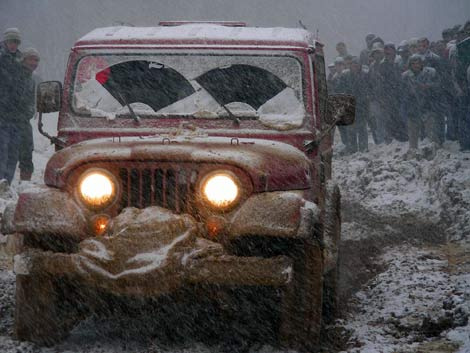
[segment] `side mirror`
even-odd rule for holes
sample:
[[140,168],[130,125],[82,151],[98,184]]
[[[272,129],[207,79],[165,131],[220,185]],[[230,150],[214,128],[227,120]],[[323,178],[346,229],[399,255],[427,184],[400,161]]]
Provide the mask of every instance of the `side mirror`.
[[58,81],[47,81],[39,84],[37,90],[37,111],[40,113],[48,113],[60,111],[61,103],[62,84]]
[[338,94],[328,96],[328,105],[330,118],[331,122],[337,125],[350,125],[354,122],[355,118],[355,97],[351,95]]

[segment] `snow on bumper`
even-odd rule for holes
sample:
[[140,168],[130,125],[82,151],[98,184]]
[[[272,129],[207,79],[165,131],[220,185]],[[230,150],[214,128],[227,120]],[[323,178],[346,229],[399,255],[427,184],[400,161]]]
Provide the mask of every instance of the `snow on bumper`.
[[117,293],[140,295],[154,295],[170,293],[189,283],[228,285],[254,285],[281,286],[287,284],[290,279],[291,260],[287,257],[281,256],[271,258],[239,257],[226,254],[220,244],[198,237],[199,226],[190,215],[177,215],[165,209],[157,207],[150,207],[143,210],[128,208],[115,218],[109,236],[89,238],[80,242],[79,252],[71,254],[47,252],[36,249],[30,249],[15,258],[15,269],[19,275],[48,275],[69,278],[82,285]]

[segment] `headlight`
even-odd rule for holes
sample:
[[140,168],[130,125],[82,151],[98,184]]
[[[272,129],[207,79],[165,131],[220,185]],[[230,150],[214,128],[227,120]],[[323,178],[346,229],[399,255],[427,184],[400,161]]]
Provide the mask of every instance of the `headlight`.
[[202,185],[202,193],[204,198],[211,206],[222,209],[228,208],[234,205],[238,200],[240,192],[238,184],[234,176],[227,172],[218,172],[208,176]]
[[107,206],[114,198],[116,194],[116,185],[111,176],[104,171],[94,170],[93,171],[87,172],[81,179],[79,183],[79,194],[84,203],[93,208],[101,208]]

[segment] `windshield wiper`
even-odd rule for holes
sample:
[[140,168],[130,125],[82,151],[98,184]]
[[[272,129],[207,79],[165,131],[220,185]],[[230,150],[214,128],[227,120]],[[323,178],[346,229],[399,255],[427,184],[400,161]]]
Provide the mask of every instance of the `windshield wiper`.
[[232,120],[236,126],[240,126],[240,120],[230,111],[228,107],[220,101],[206,89],[203,89],[221,106],[222,106],[227,113],[230,120]]
[[123,97],[120,92],[119,95],[122,101],[126,103],[125,104],[129,111],[132,117],[137,124],[140,124],[140,119],[136,114],[130,105]]

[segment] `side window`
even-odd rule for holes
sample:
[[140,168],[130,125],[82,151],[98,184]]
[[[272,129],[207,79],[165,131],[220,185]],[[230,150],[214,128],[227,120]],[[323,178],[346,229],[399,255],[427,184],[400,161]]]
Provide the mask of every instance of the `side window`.
[[315,76],[315,82],[319,97],[318,98],[320,115],[324,120],[327,109],[327,104],[328,96],[326,75],[325,68],[325,64],[323,56],[319,55],[315,55],[313,59],[314,72]]

